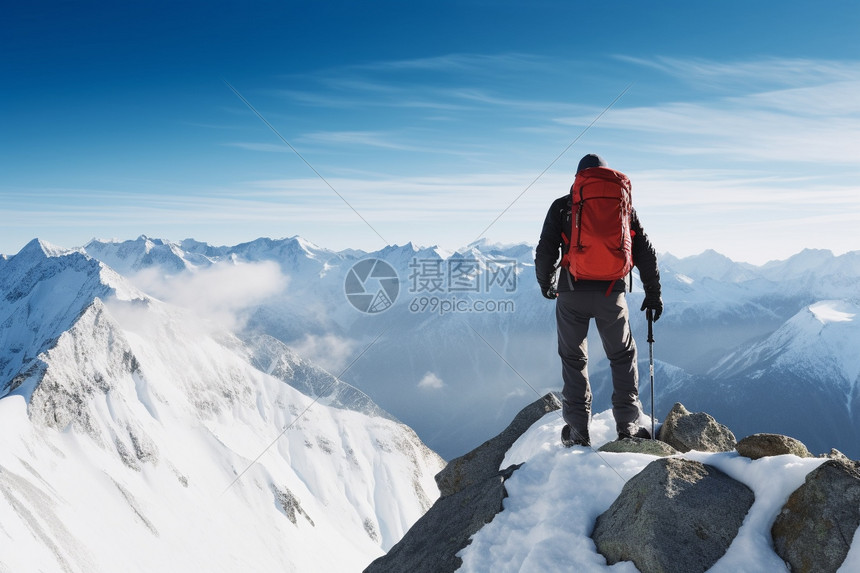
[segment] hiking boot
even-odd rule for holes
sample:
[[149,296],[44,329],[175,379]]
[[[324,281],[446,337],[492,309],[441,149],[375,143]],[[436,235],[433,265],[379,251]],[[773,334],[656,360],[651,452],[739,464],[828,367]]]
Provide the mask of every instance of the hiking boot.
[[561,433],[561,440],[564,447],[583,446],[589,447],[591,446],[589,435],[587,430],[580,432],[574,432],[569,425],[565,424]]
[[651,439],[651,434],[647,429],[643,427],[639,427],[637,431],[632,434],[625,432],[619,432],[618,437],[618,441],[625,439],[631,438],[638,439]]

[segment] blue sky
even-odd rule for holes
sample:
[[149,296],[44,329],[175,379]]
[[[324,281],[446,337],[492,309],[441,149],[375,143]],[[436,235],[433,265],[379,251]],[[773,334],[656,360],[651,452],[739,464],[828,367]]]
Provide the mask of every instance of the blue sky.
[[[459,248],[483,236],[499,243],[536,242],[549,202],[566,192],[579,157],[595,151],[632,178],[639,215],[658,250],[685,257],[712,248],[738,260],[760,263],[807,249],[860,250],[860,72],[860,6],[855,2],[516,2],[469,0],[460,2],[124,2],[111,5],[39,1],[4,9],[0,43],[0,253],[13,254],[35,236],[65,247],[83,246],[92,237],[130,239],[142,234],[174,240],[191,237],[217,245],[298,235],[325,247],[375,250],[389,243]],[[301,156],[294,153],[227,85],[232,85]]]

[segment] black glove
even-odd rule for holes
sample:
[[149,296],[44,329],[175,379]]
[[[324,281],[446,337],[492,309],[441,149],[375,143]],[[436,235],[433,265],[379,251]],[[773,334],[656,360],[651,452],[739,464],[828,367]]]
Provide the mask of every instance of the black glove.
[[649,291],[646,290],[644,299],[640,309],[642,312],[649,308],[653,313],[653,321],[656,322],[662,314],[663,308],[663,303],[659,290]]
[[540,285],[541,292],[544,297],[548,299],[553,300],[557,298],[558,294],[556,290],[552,285],[546,286]]

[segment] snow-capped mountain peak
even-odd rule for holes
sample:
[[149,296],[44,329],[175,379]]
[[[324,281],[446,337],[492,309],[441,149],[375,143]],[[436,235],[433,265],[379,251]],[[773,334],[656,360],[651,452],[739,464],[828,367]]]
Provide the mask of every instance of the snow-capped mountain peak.
[[762,270],[769,273],[777,272],[787,276],[795,277],[821,268],[826,265],[834,259],[834,255],[830,250],[818,249],[805,249],[783,261],[772,261],[762,266]]
[[207,260],[191,262],[176,244],[160,239],[153,239],[141,234],[136,240],[121,241],[105,241],[94,239],[83,248],[85,252],[98,259],[123,274],[131,274],[147,268],[157,267],[169,272],[180,272],[194,267],[201,262],[205,264]]
[[[765,408],[756,408],[756,416],[746,416],[737,423],[748,429],[756,424],[773,432],[795,433],[816,444],[828,442],[838,449],[850,452],[856,451],[857,413],[860,403],[860,355],[856,352],[860,344],[860,321],[856,320],[860,307],[855,303],[844,300],[824,300],[805,307],[763,340],[740,349],[724,358],[708,375],[716,381],[722,392],[729,393],[728,407],[719,411],[730,412],[739,406],[748,408],[755,404],[764,404]],[[791,428],[791,418],[797,427]]]
[[145,296],[117,274],[100,262],[90,257],[80,250],[67,250],[54,247],[35,239],[5,262],[0,280],[0,348],[5,349],[0,356],[0,396],[6,393],[10,385],[19,372],[33,366],[38,356],[52,345],[60,334],[72,326],[96,298],[116,297],[129,300]]
[[738,263],[712,249],[708,249],[700,254],[680,259],[670,254],[663,255],[660,260],[662,268],[694,280],[712,279],[723,282],[736,283],[756,278],[758,275],[753,266],[742,263]]
[[54,245],[46,241],[37,238],[29,242],[21,251],[26,256],[30,256],[34,254],[40,254],[46,257],[58,257],[76,251],[76,249],[68,249]]

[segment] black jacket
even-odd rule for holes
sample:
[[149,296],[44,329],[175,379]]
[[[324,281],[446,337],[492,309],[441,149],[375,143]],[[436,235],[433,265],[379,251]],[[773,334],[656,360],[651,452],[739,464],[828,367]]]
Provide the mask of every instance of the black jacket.
[[[569,193],[553,202],[547,214],[535,255],[535,268],[537,281],[544,292],[551,286],[562,253],[563,245],[562,232],[570,234],[571,198]],[[632,244],[632,260],[638,270],[645,291],[660,293],[660,279],[656,253],[642,227],[634,209],[631,215],[631,229],[634,233]],[[608,291],[611,281],[575,280],[566,269],[562,269],[556,289],[560,292],[575,290],[599,290]],[[624,291],[626,281],[617,281],[611,290]]]

